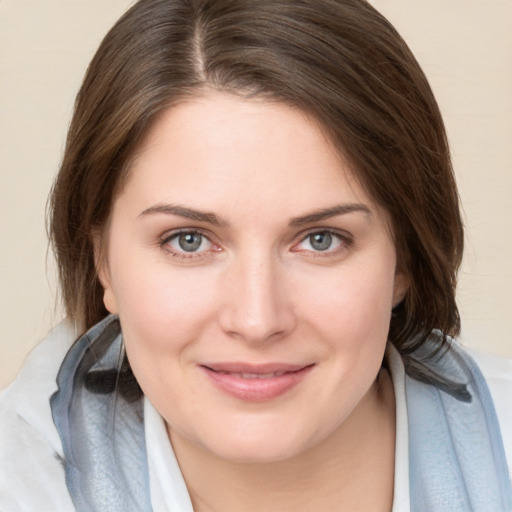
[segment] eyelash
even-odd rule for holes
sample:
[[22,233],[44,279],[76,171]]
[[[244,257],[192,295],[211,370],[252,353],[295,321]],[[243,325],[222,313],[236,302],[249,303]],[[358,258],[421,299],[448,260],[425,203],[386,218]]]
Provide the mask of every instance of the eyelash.
[[[308,252],[313,258],[327,258],[339,256],[339,253],[351,248],[353,244],[353,238],[349,233],[331,228],[316,228],[309,230],[301,236],[300,241],[295,244],[292,248],[292,252]],[[297,246],[308,240],[312,235],[316,235],[319,234],[325,235],[326,234],[330,235],[333,239],[337,239],[339,243],[334,249],[328,248],[324,251],[320,250],[307,250],[297,249]]]
[[[188,260],[192,260],[205,257],[207,251],[196,252],[178,251],[171,248],[170,243],[183,235],[198,235],[202,237],[201,246],[205,240],[210,244],[215,246],[216,244],[212,242],[209,236],[197,229],[183,229],[169,233],[164,234],[159,245],[164,251],[172,257],[181,261]],[[217,249],[212,252],[219,252],[220,249]]]
[[[328,228],[323,229],[315,228],[308,231],[300,235],[300,240],[293,245],[291,249],[292,252],[301,252],[308,253],[313,257],[327,258],[336,256],[341,252],[350,248],[353,244],[353,238],[346,232]],[[170,243],[183,235],[197,235],[202,236],[201,245],[206,241],[213,246],[219,247],[210,239],[210,236],[197,229],[183,229],[177,231],[165,233],[161,238],[159,244],[162,249],[173,258],[182,261],[189,260],[187,261],[203,258],[212,252],[221,252],[220,248],[214,249],[213,251],[205,250],[198,252],[192,251],[188,252],[184,250],[180,251],[172,249]],[[316,250],[300,249],[296,247],[308,240],[313,235],[326,235],[330,235],[333,240],[337,239],[339,243],[334,249],[328,248],[324,250]]]

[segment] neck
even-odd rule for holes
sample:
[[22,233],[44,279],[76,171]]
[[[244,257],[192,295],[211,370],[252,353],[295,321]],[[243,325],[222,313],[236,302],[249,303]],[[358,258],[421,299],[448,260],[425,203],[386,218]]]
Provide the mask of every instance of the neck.
[[196,512],[267,511],[298,512],[312,509],[326,511],[388,511],[392,508],[394,475],[395,422],[394,392],[389,374],[384,369],[376,382],[344,422],[327,438],[309,450],[287,460],[269,463],[237,463],[216,457],[169,429],[169,435]]

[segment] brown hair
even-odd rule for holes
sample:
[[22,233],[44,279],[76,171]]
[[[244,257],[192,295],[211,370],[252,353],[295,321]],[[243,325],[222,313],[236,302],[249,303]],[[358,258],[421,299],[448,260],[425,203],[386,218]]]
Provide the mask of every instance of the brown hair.
[[107,314],[102,301],[103,290],[96,274],[91,235],[93,230],[105,227],[115,195],[126,175],[131,156],[159,113],[184,98],[210,88],[245,96],[258,96],[293,105],[316,118],[345,157],[350,161],[367,192],[390,214],[397,249],[399,269],[408,276],[410,285],[404,300],[393,312],[389,338],[404,356],[420,345],[435,328],[441,332],[441,343],[459,332],[460,322],[455,299],[456,275],[462,256],[463,234],[457,194],[443,122],[428,82],[408,47],[388,21],[364,0],[139,0],[107,34],[90,65],[78,95],[61,168],[51,196],[51,236],[60,271],[61,288],[67,311],[81,329],[89,328]]

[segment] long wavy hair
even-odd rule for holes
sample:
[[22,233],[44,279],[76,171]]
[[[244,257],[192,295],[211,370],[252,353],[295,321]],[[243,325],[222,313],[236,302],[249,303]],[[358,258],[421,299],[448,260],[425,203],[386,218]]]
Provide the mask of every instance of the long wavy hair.
[[131,158],[159,114],[188,97],[200,94],[207,88],[247,97],[256,97],[284,103],[308,113],[319,122],[339,152],[347,159],[370,196],[389,213],[400,269],[409,279],[409,288],[402,303],[395,308],[390,323],[389,339],[406,359],[434,331],[439,332],[439,347],[460,331],[460,320],[455,298],[456,277],[463,251],[463,232],[457,191],[442,117],[426,77],[404,41],[389,22],[364,0],[140,0],[117,22],[104,39],[90,65],[78,95],[60,171],[54,185],[49,208],[50,234],[60,273],[61,292],[67,312],[82,332],[107,315],[102,298],[104,292],[97,276],[91,238],[94,231],[102,231],[108,220],[114,199],[126,179]]

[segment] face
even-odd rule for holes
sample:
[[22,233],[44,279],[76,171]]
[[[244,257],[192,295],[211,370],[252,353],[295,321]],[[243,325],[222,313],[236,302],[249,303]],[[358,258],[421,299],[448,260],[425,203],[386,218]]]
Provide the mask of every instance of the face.
[[106,258],[100,270],[108,310],[120,316],[128,357],[141,388],[166,421],[171,438],[182,439],[209,453],[233,461],[286,460],[333,436],[371,390],[383,358],[392,307],[405,292],[396,270],[396,255],[385,213],[368,197],[316,124],[301,112],[283,105],[216,94],[197,98],[169,109],[153,127],[134,161],[127,182],[114,203],[106,239]]

